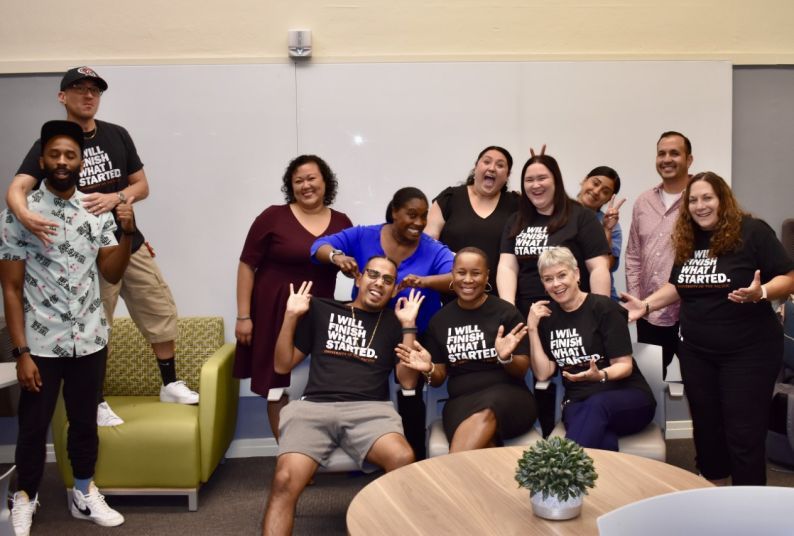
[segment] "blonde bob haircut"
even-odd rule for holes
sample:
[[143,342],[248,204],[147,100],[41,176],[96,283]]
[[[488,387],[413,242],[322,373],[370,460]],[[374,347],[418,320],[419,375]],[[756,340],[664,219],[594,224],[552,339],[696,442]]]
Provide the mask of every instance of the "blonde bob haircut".
[[552,247],[542,252],[539,257],[537,267],[538,265],[538,272],[541,273],[546,269],[561,264],[572,270],[578,270],[578,265],[576,259],[570,249],[561,246],[559,247]]

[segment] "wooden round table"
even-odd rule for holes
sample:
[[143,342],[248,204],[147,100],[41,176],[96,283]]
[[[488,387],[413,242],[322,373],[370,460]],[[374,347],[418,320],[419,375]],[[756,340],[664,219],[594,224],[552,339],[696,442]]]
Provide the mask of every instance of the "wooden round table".
[[653,460],[609,451],[585,449],[593,459],[598,478],[594,487],[585,498],[581,516],[567,521],[547,521],[533,515],[528,490],[519,488],[514,478],[516,465],[525,447],[503,447],[471,451],[437,457],[409,465],[387,474],[370,483],[356,495],[347,512],[347,526],[349,534],[362,536],[423,534],[432,536],[481,534],[486,535],[508,534],[537,535],[559,534],[598,535],[596,517],[626,504],[654,496],[676,491],[712,486],[707,480],[680,468]]

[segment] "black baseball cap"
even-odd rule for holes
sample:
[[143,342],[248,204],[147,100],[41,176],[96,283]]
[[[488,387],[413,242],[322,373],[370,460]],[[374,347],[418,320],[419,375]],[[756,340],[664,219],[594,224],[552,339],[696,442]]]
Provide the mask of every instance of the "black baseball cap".
[[102,91],[106,91],[108,89],[108,85],[105,80],[100,77],[94,70],[87,66],[83,66],[68,70],[63,77],[60,86],[60,90],[63,91],[76,82],[85,79],[89,79],[95,81],[98,86]]
[[52,139],[59,136],[66,136],[74,140],[80,147],[81,160],[84,147],[84,136],[82,128],[75,122],[64,120],[54,120],[46,122],[42,127],[40,140],[41,142],[41,151],[43,156],[44,150],[48,142]]

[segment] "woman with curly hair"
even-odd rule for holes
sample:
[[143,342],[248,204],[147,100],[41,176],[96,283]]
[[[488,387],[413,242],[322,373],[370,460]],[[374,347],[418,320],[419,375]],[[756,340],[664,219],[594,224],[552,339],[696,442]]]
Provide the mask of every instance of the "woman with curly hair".
[[309,254],[310,245],[319,237],[335,233],[353,225],[346,215],[328,208],[333,203],[337,189],[337,179],[327,163],[320,157],[313,155],[301,155],[290,162],[283,175],[281,189],[285,196],[286,204],[269,206],[256,218],[250,228],[240,258],[237,277],[237,316],[235,330],[237,344],[234,368],[234,376],[240,378],[251,378],[251,391],[268,398],[268,415],[273,436],[278,440],[278,417],[281,409],[288,401],[283,388],[290,385],[290,375],[277,374],[274,370],[274,347],[283,319],[285,306],[289,293],[290,283],[297,285],[304,281],[313,281],[312,293],[316,297],[333,298],[338,266],[312,264]]
[[783,349],[782,330],[769,301],[787,296],[794,291],[794,264],[768,224],[741,210],[729,187],[722,178],[710,171],[693,176],[682,197],[688,208],[680,212],[673,234],[675,261],[668,283],[642,301],[623,292],[631,321],[681,299],[679,357],[693,423],[697,465],[702,475],[716,484],[725,485],[731,480],[734,485],[762,485],[766,484],[765,441],[774,383],[781,364]]

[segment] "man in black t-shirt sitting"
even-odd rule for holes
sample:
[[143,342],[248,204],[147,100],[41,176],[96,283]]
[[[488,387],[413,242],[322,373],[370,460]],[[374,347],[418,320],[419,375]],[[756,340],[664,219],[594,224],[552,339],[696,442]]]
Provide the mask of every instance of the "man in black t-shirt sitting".
[[413,462],[414,454],[403,433],[401,420],[389,399],[389,376],[393,368],[402,387],[412,389],[416,386],[418,373],[399,362],[394,350],[399,343],[413,345],[416,333],[415,320],[424,296],[417,292],[398,300],[394,311],[385,308],[396,292],[397,265],[386,257],[372,257],[356,281],[359,292],[354,302],[346,304],[337,301],[310,297],[311,282],[304,282],[297,292],[291,287],[283,323],[275,348],[275,371],[285,375],[308,355],[312,355],[307,386],[301,399],[290,403],[281,410],[279,432],[280,437],[278,458],[264,520],[263,535],[291,534],[297,500],[319,466],[326,463],[331,453],[339,446],[360,464],[367,461],[390,471]]

